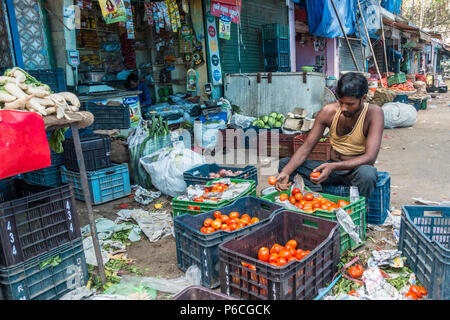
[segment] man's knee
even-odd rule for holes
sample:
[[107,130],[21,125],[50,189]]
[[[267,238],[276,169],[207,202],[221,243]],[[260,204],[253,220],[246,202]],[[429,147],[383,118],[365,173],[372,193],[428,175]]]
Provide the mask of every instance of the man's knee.
[[355,170],[355,174],[354,175],[356,179],[366,181],[371,181],[375,183],[376,183],[377,177],[377,170],[374,166],[368,165],[362,165]]

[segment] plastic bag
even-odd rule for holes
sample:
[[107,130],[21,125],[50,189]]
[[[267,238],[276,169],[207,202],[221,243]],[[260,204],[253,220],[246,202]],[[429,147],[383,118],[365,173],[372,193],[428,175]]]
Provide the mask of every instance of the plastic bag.
[[249,127],[252,126],[253,120],[254,122],[257,118],[246,116],[235,113],[231,118],[230,123],[232,125],[240,127],[244,129]]
[[384,113],[385,128],[390,129],[400,127],[407,127],[411,126],[416,122],[417,118],[417,110],[411,105],[398,102],[391,102],[383,105],[382,109]]
[[205,163],[205,158],[200,154],[196,153],[189,149],[184,148],[184,144],[181,142],[176,142],[175,147],[162,149],[154,153],[140,159],[140,162],[150,176],[155,187],[164,194],[174,197],[183,194],[186,190],[187,186],[183,176],[184,171],[191,169],[194,167]]

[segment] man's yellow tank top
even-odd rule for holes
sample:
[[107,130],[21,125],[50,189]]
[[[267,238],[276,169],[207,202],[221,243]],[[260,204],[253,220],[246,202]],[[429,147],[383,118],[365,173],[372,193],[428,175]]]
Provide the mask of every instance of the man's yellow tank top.
[[330,129],[330,143],[333,149],[337,152],[343,155],[351,156],[355,156],[360,155],[365,153],[366,145],[366,138],[364,135],[364,123],[368,108],[369,104],[365,102],[363,110],[359,116],[357,121],[354,127],[350,133],[342,136],[337,135],[336,127],[341,113],[341,108],[339,108],[334,117]]

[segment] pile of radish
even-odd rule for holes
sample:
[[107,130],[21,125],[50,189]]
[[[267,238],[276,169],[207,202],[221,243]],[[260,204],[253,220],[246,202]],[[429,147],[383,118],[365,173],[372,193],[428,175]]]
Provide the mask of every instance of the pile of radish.
[[57,119],[64,119],[71,120],[65,112],[79,112],[80,104],[78,97],[74,94],[70,92],[65,92],[53,93],[49,86],[40,82],[19,67],[6,70],[3,76],[0,76],[0,109],[13,110],[20,110],[38,113],[42,116],[46,116],[56,114]]

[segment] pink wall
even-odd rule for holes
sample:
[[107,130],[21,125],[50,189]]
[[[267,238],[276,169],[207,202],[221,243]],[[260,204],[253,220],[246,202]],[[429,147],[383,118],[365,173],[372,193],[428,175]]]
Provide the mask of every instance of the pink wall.
[[324,51],[315,51],[314,48],[313,37],[309,36],[306,37],[307,41],[306,44],[303,45],[297,41],[295,46],[296,50],[295,54],[296,56],[296,71],[301,71],[301,66],[314,66],[316,62],[316,56],[320,55],[325,57],[325,65],[323,70],[327,76],[334,76],[338,79],[339,69],[339,62],[337,54],[336,39],[327,39],[326,45]]

